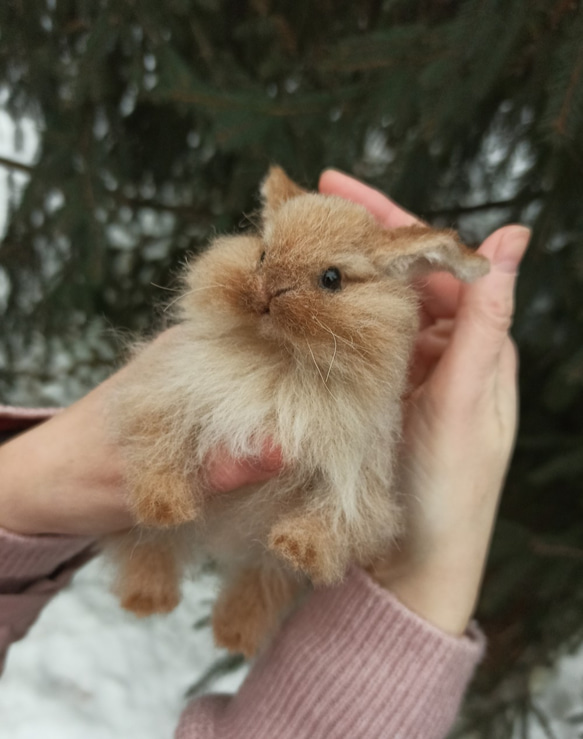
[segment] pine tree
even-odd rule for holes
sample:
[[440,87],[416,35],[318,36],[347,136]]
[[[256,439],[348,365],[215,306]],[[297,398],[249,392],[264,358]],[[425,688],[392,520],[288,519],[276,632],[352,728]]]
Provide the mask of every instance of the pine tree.
[[465,727],[478,726],[481,737],[508,736],[533,707],[527,677],[532,668],[583,642],[583,434],[580,420],[583,415],[583,13],[578,0],[325,0],[321,2],[269,0],[14,0],[0,4],[0,100],[18,125],[31,118],[41,127],[40,150],[32,166],[1,158],[2,168],[29,176],[22,199],[12,202],[8,229],[0,249],[0,283],[7,285],[0,347],[3,364],[0,387],[5,399],[19,400],[27,387],[31,402],[43,402],[65,369],[71,396],[85,390],[112,369],[114,352],[104,328],[140,330],[156,320],[152,306],[164,302],[184,254],[200,249],[213,233],[243,228],[257,206],[256,188],[270,162],[278,162],[302,183],[313,187],[322,168],[332,165],[365,178],[432,223],[457,226],[468,241],[477,241],[496,226],[515,221],[533,225],[533,239],[521,274],[515,332],[521,353],[521,431],[505,494],[479,614],[490,640],[490,652],[467,702]]

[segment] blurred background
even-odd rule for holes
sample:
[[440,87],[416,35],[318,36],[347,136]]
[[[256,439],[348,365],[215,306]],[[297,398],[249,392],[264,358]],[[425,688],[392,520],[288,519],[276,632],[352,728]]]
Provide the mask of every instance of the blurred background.
[[[467,699],[455,737],[583,737],[583,191],[583,10],[578,0],[294,0],[27,0],[0,3],[0,400],[15,405],[61,405],[75,400],[110,373],[119,361],[118,333],[149,330],[159,322],[185,256],[204,246],[215,233],[247,228],[258,205],[257,186],[270,163],[280,163],[299,183],[315,188],[320,170],[332,166],[361,177],[435,225],[458,227],[467,243],[477,244],[496,227],[516,221],[533,227],[532,242],[520,276],[514,334],[521,353],[521,425],[478,615],[489,639],[488,653]],[[38,704],[25,671],[34,671],[33,642],[20,663],[24,643],[15,647],[3,682],[16,692],[0,708]],[[57,736],[127,736],[110,718],[107,701],[91,719],[92,733],[58,728],[68,718],[50,703]],[[200,678],[200,662],[185,664],[169,708],[132,702],[133,710],[167,711],[174,722],[184,687]],[[39,653],[67,613],[60,601],[43,615]],[[101,577],[82,575],[73,586],[91,604],[105,588]],[[82,694],[88,706],[105,678],[97,672],[92,689]],[[32,736],[24,724],[11,723],[10,738]],[[144,737],[169,736],[150,720]],[[128,624],[110,603],[108,623]],[[54,701],[77,700],[74,688],[54,696]],[[187,640],[196,618],[181,619]],[[148,646],[154,632],[136,624]],[[205,652],[206,667],[222,656]],[[66,680],[78,685],[75,669],[74,663]]]

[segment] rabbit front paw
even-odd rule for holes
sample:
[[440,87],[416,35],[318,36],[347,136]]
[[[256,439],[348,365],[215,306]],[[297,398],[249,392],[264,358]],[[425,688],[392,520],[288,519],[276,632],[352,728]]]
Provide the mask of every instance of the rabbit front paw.
[[133,508],[135,517],[140,524],[153,527],[167,527],[176,526],[194,520],[197,514],[192,487],[186,479],[170,473],[155,473],[142,479],[133,491]]
[[309,520],[293,521],[283,521],[273,527],[268,540],[268,546],[271,550],[295,569],[305,573],[314,584],[333,584],[338,582],[342,579],[345,568],[345,564],[335,545],[325,533],[319,522],[313,522]]

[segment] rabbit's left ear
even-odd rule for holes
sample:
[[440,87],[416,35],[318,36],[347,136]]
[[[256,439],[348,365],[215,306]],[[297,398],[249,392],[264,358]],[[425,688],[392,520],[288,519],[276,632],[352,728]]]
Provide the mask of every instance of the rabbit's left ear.
[[299,186],[289,178],[282,168],[276,166],[272,166],[262,184],[260,190],[263,202],[263,206],[264,216],[272,213],[278,209],[285,202],[300,195],[306,194],[307,191]]
[[455,231],[433,229],[428,227],[415,225],[387,230],[384,235],[383,242],[375,255],[375,260],[384,271],[400,279],[407,280],[433,271],[446,271],[466,282],[471,282],[489,272],[490,267],[487,259],[471,250],[460,241]]

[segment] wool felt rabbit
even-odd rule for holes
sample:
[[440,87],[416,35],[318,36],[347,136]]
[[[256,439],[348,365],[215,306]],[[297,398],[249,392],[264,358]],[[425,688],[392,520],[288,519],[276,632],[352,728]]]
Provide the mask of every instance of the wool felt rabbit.
[[[395,483],[395,452],[401,429],[401,399],[406,388],[407,368],[418,325],[418,301],[410,279],[433,270],[446,270],[468,282],[488,272],[488,261],[463,246],[453,231],[415,226],[386,230],[361,206],[342,199],[304,191],[275,166],[262,184],[262,227],[258,232],[217,238],[206,252],[188,264],[178,305],[179,324],[162,341],[142,346],[116,387],[111,406],[111,426],[124,457],[128,492],[138,526],[106,543],[118,562],[117,591],[124,606],[140,615],[172,610],[179,601],[181,577],[195,559],[213,558],[224,580],[214,611],[213,626],[217,644],[250,656],[262,645],[305,586],[339,582],[352,562],[366,565],[390,546],[402,529],[401,505]],[[236,458],[258,455],[268,442],[281,449],[284,471],[274,479],[233,494],[206,496],[205,459],[219,446]]]

